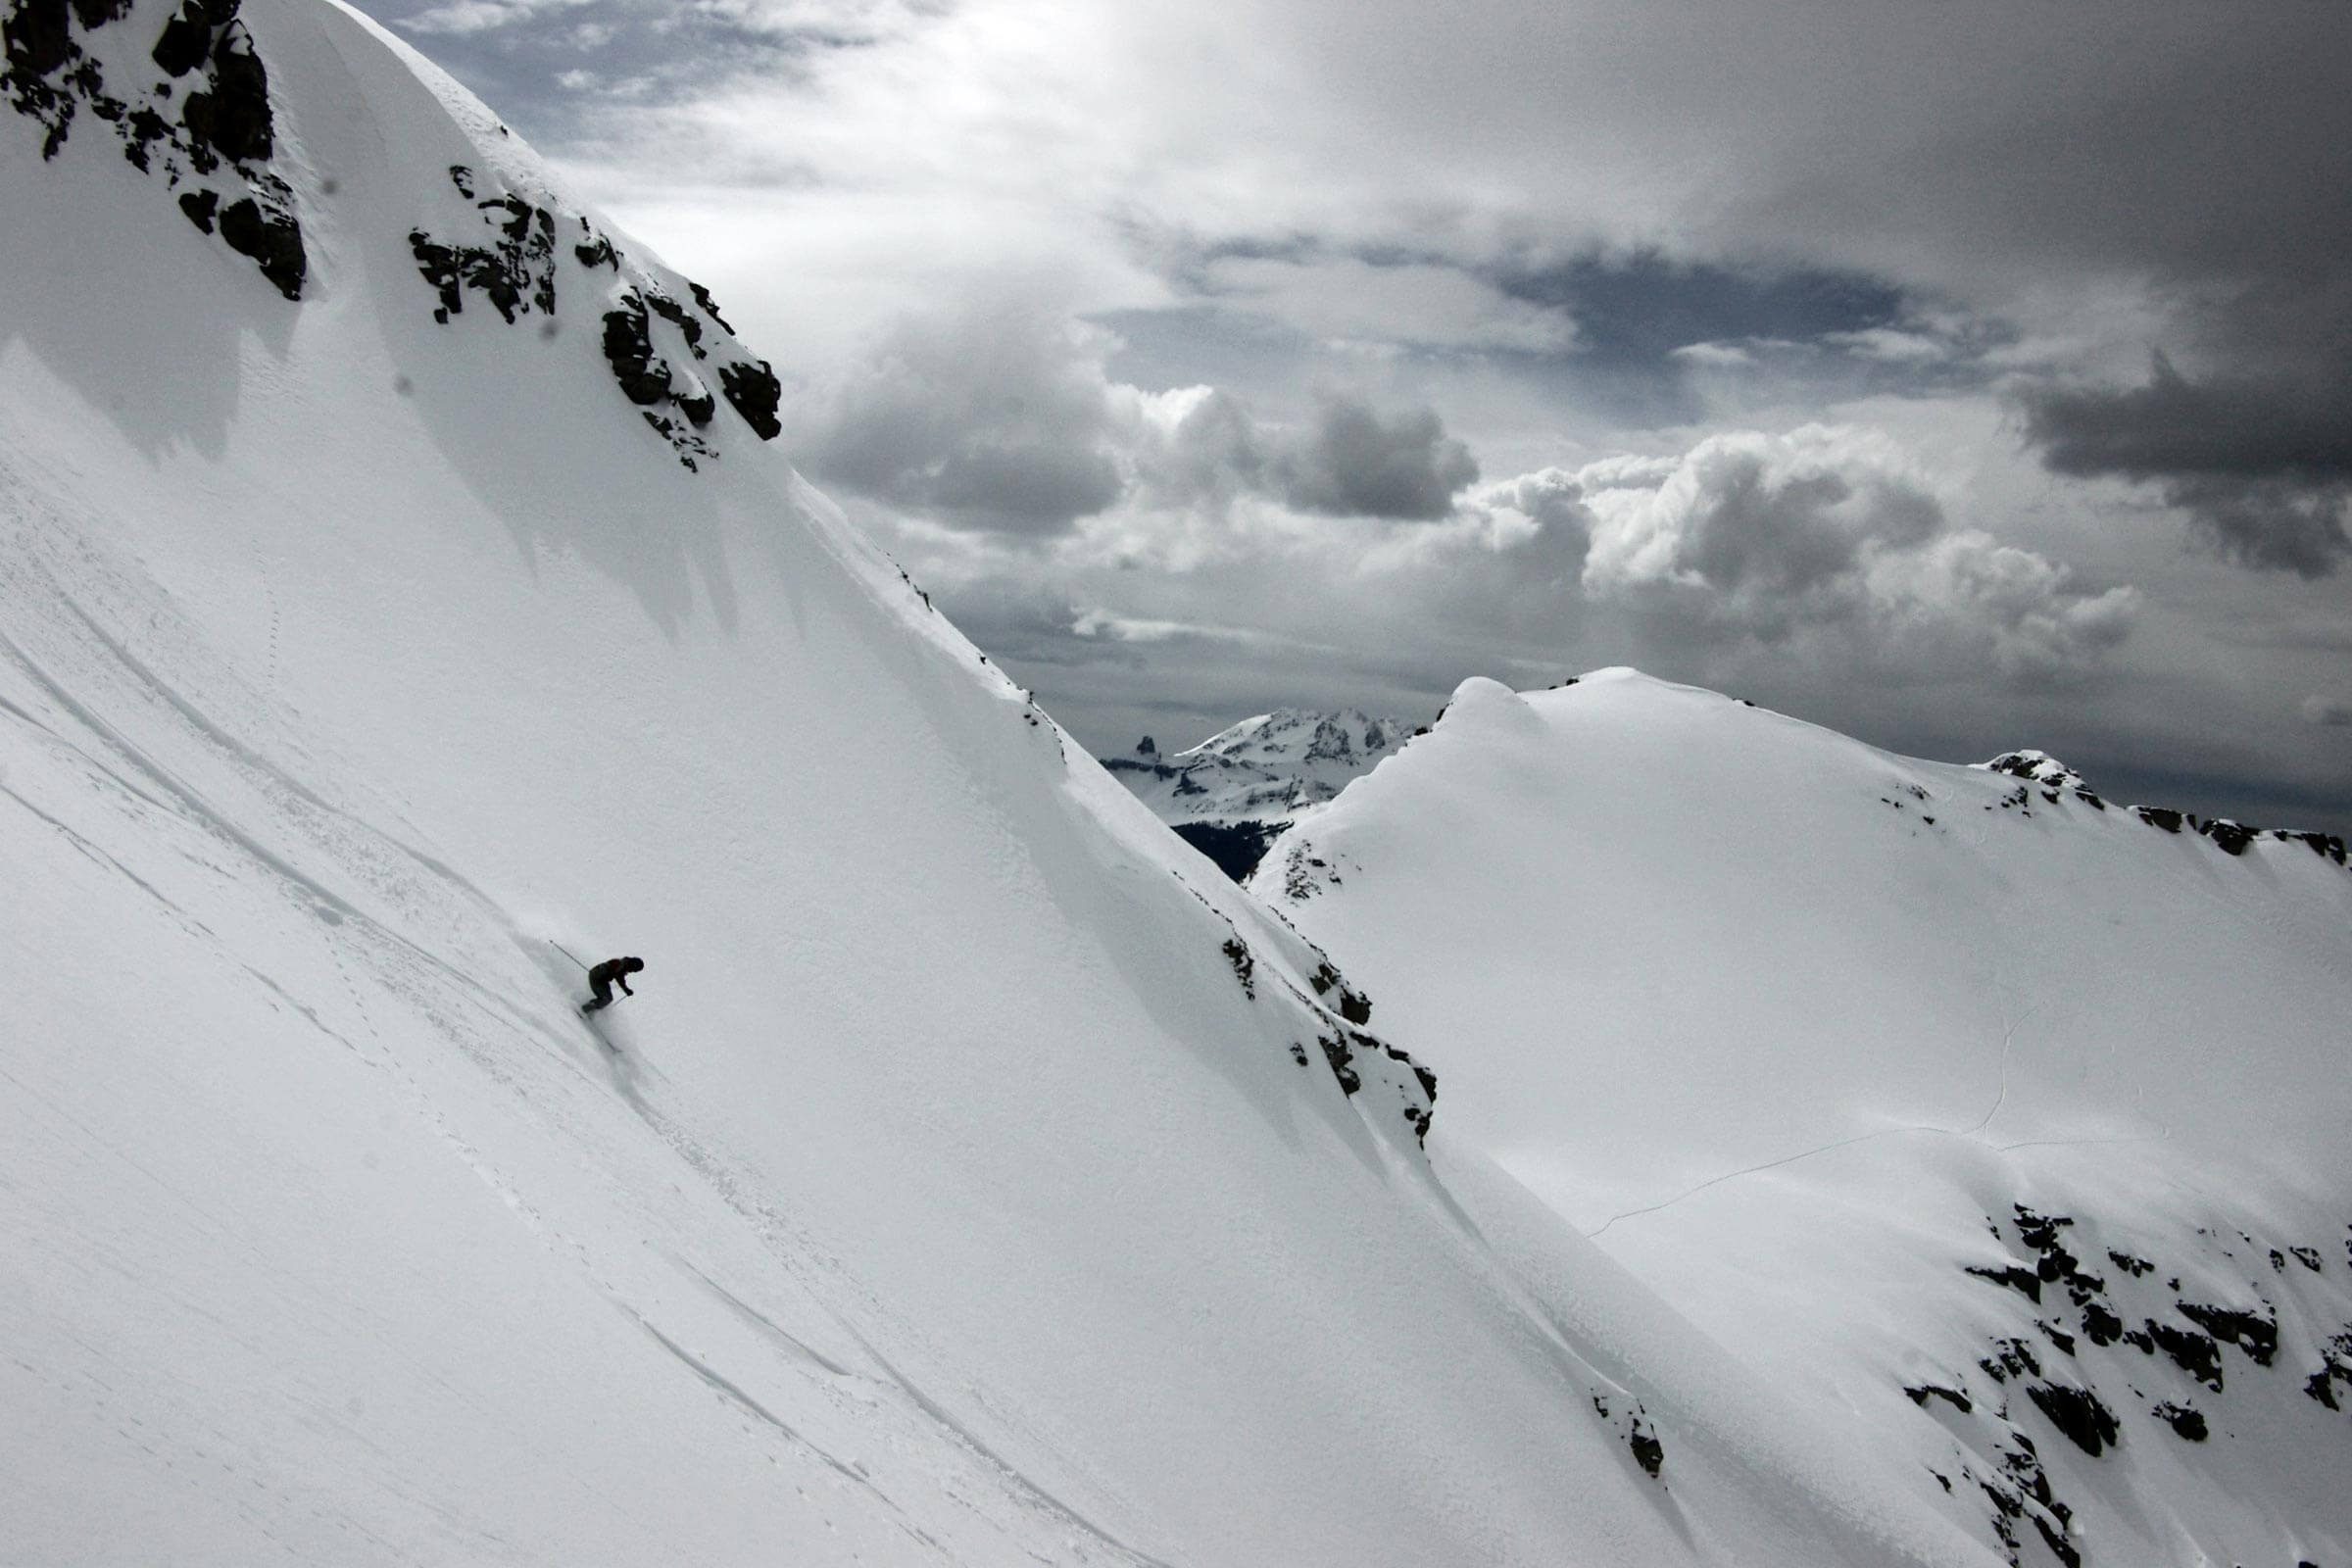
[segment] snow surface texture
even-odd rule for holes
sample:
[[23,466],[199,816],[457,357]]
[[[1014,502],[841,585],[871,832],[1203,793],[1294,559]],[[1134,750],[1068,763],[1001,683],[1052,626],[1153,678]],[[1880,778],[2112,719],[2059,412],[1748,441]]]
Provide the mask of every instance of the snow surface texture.
[[1395,753],[1415,731],[1396,720],[1375,718],[1355,710],[1329,712],[1285,709],[1243,720],[1188,750],[1169,755],[1138,749],[1133,756],[1106,760],[1105,766],[1162,819],[1238,880],[1247,879],[1275,836],[1334,798],[1348,783]]
[[[1989,1563],[1965,1508],[1763,1382],[1491,1165],[1458,1154],[1442,1185],[1423,1154],[1430,1080],[1363,1026],[1364,1003],[1308,944],[1164,831],[760,440],[773,410],[709,299],[572,201],[487,110],[361,16],[323,0],[9,0],[0,192],[0,1560],[36,1564],[950,1564]],[[219,227],[238,189],[274,192],[304,262],[292,288]],[[198,172],[189,93],[226,69],[246,118],[239,159]],[[583,1021],[581,976],[554,940],[585,958],[642,955],[636,997]],[[166,120],[141,170],[100,101]],[[210,232],[182,201],[194,179],[220,197]]]
[[2035,751],[1970,767],[1912,760],[1724,697],[1613,668],[1544,693],[1467,681],[1433,729],[1274,846],[1253,883],[1377,1000],[1382,1030],[1438,1071],[1446,1096],[1428,1148],[1441,1176],[1496,1163],[1784,1394],[1862,1438],[1986,1545],[2021,1563],[2346,1563],[2352,1553],[2352,878],[2341,843],[2109,805],[2068,768]]

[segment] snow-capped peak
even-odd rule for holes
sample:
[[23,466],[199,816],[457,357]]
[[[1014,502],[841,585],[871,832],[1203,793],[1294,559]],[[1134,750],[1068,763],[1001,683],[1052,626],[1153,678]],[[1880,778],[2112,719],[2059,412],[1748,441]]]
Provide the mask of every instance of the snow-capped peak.
[[2106,806],[2072,769],[2036,751],[1971,767],[1912,760],[1695,688],[1617,672],[1540,692],[1466,681],[1431,734],[1275,842],[1251,883],[1380,1000],[1383,1025],[1446,1081],[1439,1150],[1475,1150],[1817,1409],[1838,1411],[2007,1562],[2081,1568],[2164,1561],[2331,1562],[2352,1551],[2352,1505],[2340,1482],[2352,1453],[2352,1152],[2345,1019],[2352,1014],[2352,887],[2340,839]]
[[1133,755],[1105,760],[1105,766],[1166,822],[1237,879],[1247,876],[1273,836],[1335,798],[1348,783],[1397,752],[1416,731],[1398,720],[1374,716],[1355,709],[1331,710],[1286,708],[1241,720],[1194,746],[1169,755],[1141,745]]
[[1378,759],[1409,737],[1411,731],[1395,718],[1376,718],[1355,708],[1329,711],[1287,708],[1247,718],[1167,760],[1174,766],[1211,760],[1274,769],[1328,762],[1348,769]]

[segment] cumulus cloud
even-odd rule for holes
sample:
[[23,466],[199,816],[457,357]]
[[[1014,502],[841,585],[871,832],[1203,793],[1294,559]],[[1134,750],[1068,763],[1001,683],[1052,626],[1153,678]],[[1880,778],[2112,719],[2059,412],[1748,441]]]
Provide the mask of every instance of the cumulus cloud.
[[[1564,643],[1600,618],[1621,623],[1642,648],[1687,667],[1766,655],[1826,672],[1897,684],[1973,677],[2015,688],[2070,679],[2093,670],[2131,636],[2142,605],[2131,586],[2085,584],[2067,566],[1973,527],[1954,527],[1934,483],[1882,432],[1814,425],[1785,433],[1728,432],[1669,454],[1625,454],[1466,486],[1437,517],[1321,519],[1271,483],[1234,477],[1279,469],[1264,433],[1224,396],[1198,389],[1159,405],[1159,460],[1183,478],[1138,488],[1121,508],[1088,522],[1053,566],[1084,576],[1091,563],[1152,561],[1155,575],[1124,586],[1148,594],[1183,578],[1201,583],[1206,603],[1251,604],[1268,624],[1344,623],[1367,613],[1431,645],[1468,636],[1495,645]],[[1130,607],[1077,613],[1074,634],[1122,643],[1166,642],[1202,621]]]
[[1936,498],[1888,441],[1864,432],[1812,425],[1782,437],[1746,431],[1707,438],[1647,485],[1638,481],[1656,473],[1608,465],[1594,474],[1592,550],[1584,571],[1586,587],[1599,594],[1697,593],[1720,606],[1721,612],[1759,629],[1840,612],[1861,591],[1865,554],[1916,546],[1941,530],[1944,516]]
[[[1482,487],[1471,499],[1464,513],[1485,522],[1484,541],[1493,550],[1525,550],[1546,543],[1553,561],[1581,579],[1589,550],[1591,519],[1584,501],[1589,483],[1599,483],[1554,466]],[[1586,472],[1596,474],[1604,466],[1592,464]]]
[[803,390],[791,418],[796,455],[820,480],[956,528],[1045,537],[1122,504],[1197,523],[1219,519],[1246,498],[1315,515],[1395,520],[1443,518],[1479,472],[1469,449],[1426,407],[1384,412],[1352,393],[1325,391],[1300,422],[1266,420],[1233,395],[1204,386],[1152,394],[1111,378],[1104,366],[1116,339],[1015,291],[963,311],[906,317],[830,387]]
[[2352,703],[2317,694],[2306,696],[2299,709],[2305,721],[2313,725],[2328,727],[2352,726]]
[[1051,534],[1118,501],[1127,484],[1119,460],[1120,421],[1099,368],[1103,347],[1093,335],[1043,305],[1017,298],[959,311],[906,317],[838,384],[798,401],[794,439],[798,457],[823,480],[952,525],[1011,533]]
[[1339,517],[1429,520],[1448,515],[1455,496],[1478,479],[1478,466],[1465,444],[1447,434],[1436,411],[1423,407],[1384,414],[1356,395],[1326,391],[1303,424],[1284,425],[1261,421],[1240,399],[1203,386],[1153,398],[1135,395],[1144,415],[1132,457],[1139,500],[1160,509],[1203,509],[1220,513],[1245,495],[1272,500],[1298,512]]
[[1557,561],[1561,537],[1583,533],[1578,588],[1590,601],[1622,605],[1692,639],[1741,642],[1856,659],[1884,672],[1986,667],[2008,682],[2044,681],[2082,671],[2128,637],[2140,609],[2132,588],[2084,589],[2068,568],[1976,529],[1952,530],[1930,481],[1883,434],[1847,428],[1809,426],[1783,435],[1740,431],[1709,437],[1677,457],[1612,457],[1571,471],[1553,467],[1480,490],[1471,509],[1532,525],[1495,534],[1500,549],[1545,540]]
[[1478,479],[1478,467],[1465,444],[1446,435],[1437,413],[1426,408],[1385,416],[1360,400],[1342,395],[1322,397],[1313,424],[1274,456],[1268,467],[1283,499],[1300,511],[1334,515],[1428,520],[1448,514],[1454,495]]
[[2141,610],[2141,595],[2123,584],[2093,594],[2077,587],[2070,569],[2030,551],[1999,543],[1980,530],[1965,530],[1936,540],[1917,552],[1877,553],[1867,571],[1870,593],[1866,612],[1870,636],[1888,654],[1951,669],[1984,658],[2001,677],[2012,682],[2039,682],[2080,673],[2130,636]]

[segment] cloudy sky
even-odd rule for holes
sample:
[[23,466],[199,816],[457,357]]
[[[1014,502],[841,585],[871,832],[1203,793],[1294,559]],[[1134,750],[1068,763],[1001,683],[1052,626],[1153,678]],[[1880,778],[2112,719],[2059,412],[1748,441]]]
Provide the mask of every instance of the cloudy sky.
[[1422,719],[1470,673],[1534,686],[1608,662],[1714,686],[1914,754],[1961,760],[2038,744],[2113,794],[2268,822],[2352,828],[2352,12],[2338,1],[1965,4],[1278,0],[379,0],[372,13],[482,94],[623,226],[708,284],[788,382],[786,441],[799,465],[875,531],[970,633],[1097,752],[1184,744],[1270,705],[1352,706]]

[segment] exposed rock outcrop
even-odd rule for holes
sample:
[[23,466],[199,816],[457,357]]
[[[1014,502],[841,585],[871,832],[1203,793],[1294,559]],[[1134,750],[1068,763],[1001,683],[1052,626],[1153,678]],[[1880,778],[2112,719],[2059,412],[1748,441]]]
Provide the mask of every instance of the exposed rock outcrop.
[[[736,342],[707,288],[687,282],[692,304],[677,299],[651,270],[639,267],[583,214],[561,216],[548,204],[495,184],[493,176],[461,164],[448,171],[453,187],[475,213],[485,232],[459,238],[441,236],[419,223],[408,238],[419,273],[435,294],[434,319],[445,325],[463,313],[467,296],[480,297],[508,325],[537,314],[551,331],[558,323],[559,275],[565,262],[558,234],[574,222],[580,237],[568,247],[570,262],[589,276],[582,285],[605,289],[599,345],[616,387],[690,471],[722,454],[713,429],[720,392],[761,441],[780,435],[781,384],[766,362],[753,357]],[[715,373],[720,390],[714,392],[705,372]]]
[[[292,190],[270,167],[277,140],[266,66],[234,0],[186,0],[174,11],[130,0],[13,0],[4,18],[5,50],[0,59],[0,100],[40,128],[44,160],[58,157],[82,112],[111,126],[135,170],[162,177],[190,222],[245,257],[289,300],[301,300],[309,258]],[[134,43],[160,11],[167,17],[143,50],[111,45],[118,34]],[[148,64],[166,79],[148,84]],[[96,47],[99,30],[106,29],[108,47]]]

